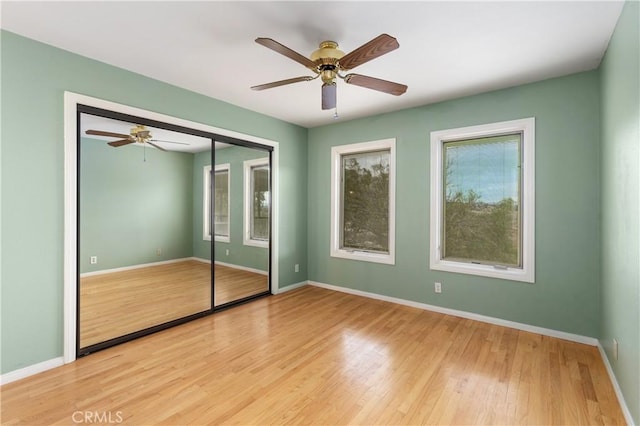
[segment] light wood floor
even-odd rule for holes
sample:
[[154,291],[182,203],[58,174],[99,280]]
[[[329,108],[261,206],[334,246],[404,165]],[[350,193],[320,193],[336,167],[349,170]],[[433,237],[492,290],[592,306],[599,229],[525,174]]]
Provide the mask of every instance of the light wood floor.
[[[185,261],[81,278],[80,311],[80,345],[84,347],[210,309],[211,305],[211,279],[210,264],[197,261]],[[267,276],[215,264],[216,289],[215,302],[218,305],[269,290]]]
[[624,424],[624,419],[597,349],[590,346],[379,301],[308,286],[279,295],[265,298],[85,357],[71,364],[1,387],[2,424],[71,424],[74,411],[110,413],[113,419],[120,415],[124,424],[142,425],[157,424],[531,424],[543,425]]
[[269,287],[268,276],[235,268],[228,267],[221,265],[215,265],[215,305],[218,306],[223,304],[268,291]]

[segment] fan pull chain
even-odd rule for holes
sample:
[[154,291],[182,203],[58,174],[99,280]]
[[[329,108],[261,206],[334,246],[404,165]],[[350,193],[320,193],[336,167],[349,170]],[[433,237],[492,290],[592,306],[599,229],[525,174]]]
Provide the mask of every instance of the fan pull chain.
[[143,161],[146,162],[146,144],[144,144],[143,147]]

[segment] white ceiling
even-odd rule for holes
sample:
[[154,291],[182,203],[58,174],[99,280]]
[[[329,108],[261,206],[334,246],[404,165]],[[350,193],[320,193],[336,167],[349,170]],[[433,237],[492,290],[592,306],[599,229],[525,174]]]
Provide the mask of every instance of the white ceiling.
[[270,37],[307,57],[324,40],[336,40],[346,54],[383,32],[398,38],[400,48],[359,67],[354,72],[405,84],[409,86],[407,93],[398,97],[338,82],[338,115],[344,120],[421,105],[592,69],[599,65],[623,6],[623,1],[533,1],[470,2],[452,1],[372,2],[351,1],[331,2],[206,2],[15,2],[3,1],[1,25],[3,29],[261,113],[306,127],[312,127],[333,122],[333,112],[320,109],[320,81],[303,82],[258,92],[250,90],[250,86],[310,74],[303,66],[254,42],[256,37]]

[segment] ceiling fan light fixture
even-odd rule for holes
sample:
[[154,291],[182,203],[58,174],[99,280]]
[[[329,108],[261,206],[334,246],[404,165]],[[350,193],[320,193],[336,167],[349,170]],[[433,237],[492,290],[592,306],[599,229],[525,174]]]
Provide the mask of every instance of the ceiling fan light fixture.
[[337,86],[335,82],[330,83],[324,83],[322,86],[322,110],[327,110],[336,108],[337,100]]

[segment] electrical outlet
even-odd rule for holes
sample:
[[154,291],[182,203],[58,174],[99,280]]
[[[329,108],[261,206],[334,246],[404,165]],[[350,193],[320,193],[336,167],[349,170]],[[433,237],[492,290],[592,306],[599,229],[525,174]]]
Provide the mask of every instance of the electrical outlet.
[[157,256],[160,256],[162,254],[162,250],[161,248],[157,248],[156,253]]
[[294,270],[296,273],[299,272],[299,264],[295,264],[294,269]]
[[229,256],[229,249],[226,249],[226,254],[225,252],[226,256]]
[[97,256],[91,256],[90,259],[90,264],[97,264],[98,262]]
[[441,284],[440,282],[435,282],[434,285],[434,289],[435,293],[442,293],[442,289]]
[[618,341],[615,339],[613,339],[613,343],[612,347],[613,351],[613,358],[616,360],[618,360],[619,349],[618,348]]

